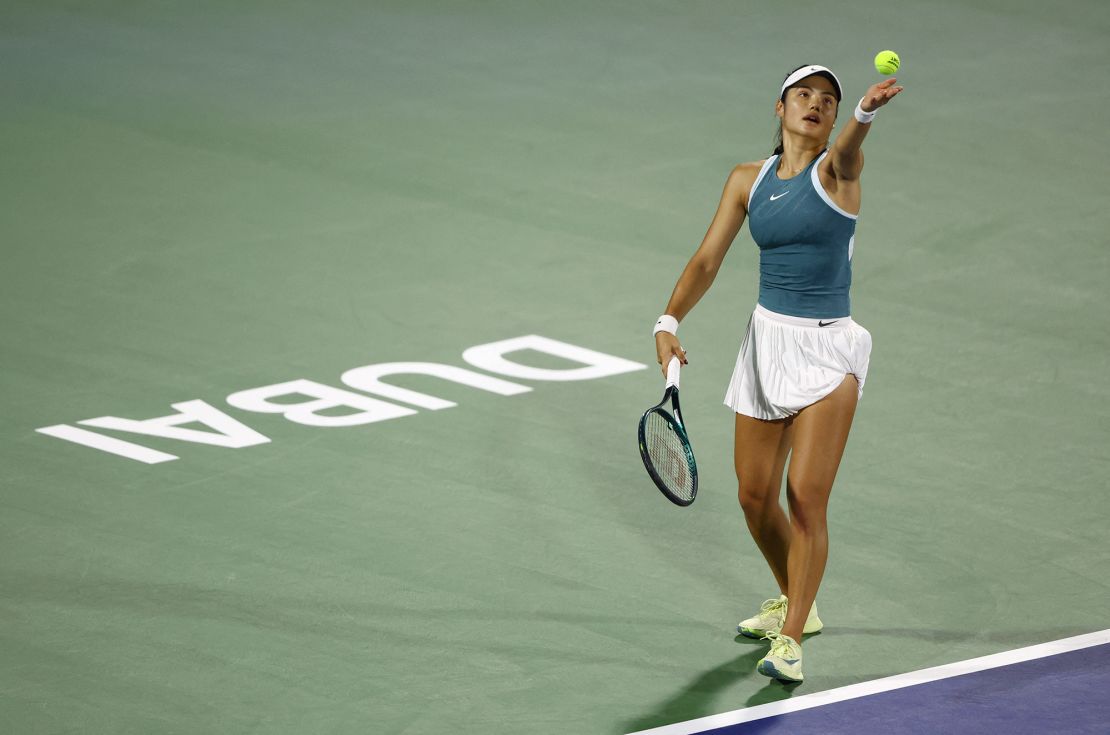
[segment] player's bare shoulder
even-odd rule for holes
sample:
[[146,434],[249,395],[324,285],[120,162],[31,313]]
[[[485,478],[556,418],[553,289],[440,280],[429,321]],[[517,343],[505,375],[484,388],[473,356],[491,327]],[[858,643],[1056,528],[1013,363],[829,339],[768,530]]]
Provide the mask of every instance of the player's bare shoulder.
[[726,187],[726,196],[736,202],[746,211],[751,191],[767,159],[758,161],[742,163],[735,166],[730,173]]

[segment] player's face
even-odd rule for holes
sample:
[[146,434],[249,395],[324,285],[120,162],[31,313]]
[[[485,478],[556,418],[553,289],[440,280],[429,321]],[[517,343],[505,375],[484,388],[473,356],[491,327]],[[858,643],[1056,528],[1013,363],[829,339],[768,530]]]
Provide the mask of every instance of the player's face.
[[835,121],[838,104],[832,82],[823,76],[813,75],[803,79],[796,85],[787,90],[785,100],[780,102],[784,126],[788,130],[810,137],[827,139],[831,133]]

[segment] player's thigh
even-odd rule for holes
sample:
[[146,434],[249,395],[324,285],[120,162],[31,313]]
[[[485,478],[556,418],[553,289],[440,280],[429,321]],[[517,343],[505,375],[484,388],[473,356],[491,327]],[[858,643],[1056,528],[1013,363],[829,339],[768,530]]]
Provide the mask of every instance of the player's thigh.
[[854,375],[848,374],[837,388],[823,399],[799,412],[794,419],[793,452],[788,473],[788,483],[793,499],[822,501],[827,499],[844,452],[858,400],[858,384]]
[[736,413],[734,459],[735,470],[740,486],[741,499],[745,495],[777,494],[780,485],[787,455],[790,450],[793,433],[792,419],[773,421],[766,421]]

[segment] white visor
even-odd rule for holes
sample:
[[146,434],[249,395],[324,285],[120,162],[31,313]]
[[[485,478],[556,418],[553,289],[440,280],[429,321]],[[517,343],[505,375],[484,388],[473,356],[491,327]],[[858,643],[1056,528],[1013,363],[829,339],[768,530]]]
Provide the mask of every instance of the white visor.
[[827,76],[834,86],[838,100],[842,98],[842,89],[838,79],[834,73],[826,67],[818,65],[809,65],[801,68],[790,74],[783,83],[780,92],[780,97],[790,87],[806,77],[816,74]]

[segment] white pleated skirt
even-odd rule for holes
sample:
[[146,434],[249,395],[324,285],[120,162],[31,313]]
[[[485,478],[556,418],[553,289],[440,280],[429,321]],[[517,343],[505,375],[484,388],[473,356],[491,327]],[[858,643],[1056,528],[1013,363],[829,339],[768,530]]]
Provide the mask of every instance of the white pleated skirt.
[[783,419],[820,400],[837,388],[849,373],[856,377],[861,398],[867,373],[872,342],[870,332],[849,317],[834,319],[812,319],[779,314],[757,305],[750,319],[724,401],[734,412],[766,420]]

